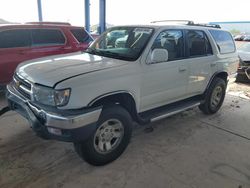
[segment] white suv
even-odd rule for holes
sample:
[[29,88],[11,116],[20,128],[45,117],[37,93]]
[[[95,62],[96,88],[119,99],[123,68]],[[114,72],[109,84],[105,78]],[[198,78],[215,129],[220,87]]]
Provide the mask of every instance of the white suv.
[[191,21],[189,24],[175,25],[120,26],[111,28],[104,33],[90,46],[86,52],[80,52],[64,55],[52,56],[22,63],[17,69],[12,83],[7,86],[7,96],[9,103],[9,108],[18,112],[29,120],[34,131],[43,138],[74,142],[76,152],[89,163],[95,165],[104,165],[114,160],[121,155],[127,146],[131,137],[132,129],[132,121],[143,124],[155,121],[193,107],[198,106],[205,114],[212,114],[218,111],[223,102],[229,76],[236,72],[239,61],[234,42],[230,33],[222,30],[215,26],[193,24]]

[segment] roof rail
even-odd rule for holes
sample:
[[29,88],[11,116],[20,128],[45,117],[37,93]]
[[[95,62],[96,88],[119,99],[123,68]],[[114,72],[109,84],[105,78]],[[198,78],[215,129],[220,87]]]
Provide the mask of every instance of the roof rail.
[[69,25],[70,27],[71,24],[67,22],[28,22],[25,24],[39,24],[43,25],[41,24],[55,25]]
[[186,24],[190,26],[195,26],[208,27],[217,28],[221,28],[220,25],[216,24],[204,24],[196,23],[198,24],[194,23],[188,24],[190,23]]
[[159,20],[157,21],[151,21],[151,23],[156,23],[169,22],[183,22],[181,23],[186,22],[187,25],[191,24],[189,25],[194,24],[194,22],[189,20]]

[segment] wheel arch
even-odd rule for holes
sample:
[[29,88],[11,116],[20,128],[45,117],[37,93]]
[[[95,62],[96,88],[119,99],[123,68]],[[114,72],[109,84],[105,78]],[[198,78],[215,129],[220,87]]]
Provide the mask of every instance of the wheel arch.
[[136,102],[135,98],[132,93],[131,93],[127,91],[114,91],[116,92],[112,92],[101,95],[92,100],[87,106],[89,107],[106,106],[104,105],[114,104],[118,104],[125,108],[130,114],[132,118],[136,121],[138,121],[137,105]]
[[213,74],[213,75],[210,79],[208,83],[205,91],[204,94],[206,93],[211,84],[215,77],[216,78],[220,78],[224,80],[227,85],[228,77],[228,73],[225,71],[219,71],[221,72],[217,72]]

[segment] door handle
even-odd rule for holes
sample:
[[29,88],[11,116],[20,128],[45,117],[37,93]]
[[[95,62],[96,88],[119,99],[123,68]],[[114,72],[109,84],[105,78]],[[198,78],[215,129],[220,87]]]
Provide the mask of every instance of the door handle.
[[179,67],[179,72],[183,72],[187,70],[186,69],[185,67]]

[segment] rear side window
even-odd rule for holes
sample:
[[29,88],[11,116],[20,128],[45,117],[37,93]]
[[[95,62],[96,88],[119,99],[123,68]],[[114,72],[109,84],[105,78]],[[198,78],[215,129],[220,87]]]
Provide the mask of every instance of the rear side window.
[[204,56],[211,55],[212,53],[212,49],[209,41],[206,35],[203,31],[195,30],[188,30],[187,32],[188,48],[189,56],[193,57],[198,56]]
[[8,30],[0,32],[0,48],[11,48],[22,47],[26,47],[30,46],[31,43],[30,34],[29,30],[19,29],[15,30]]
[[61,31],[56,29],[32,29],[32,45],[35,46],[48,46],[57,45],[61,45],[65,44],[65,38]]
[[209,31],[214,39],[218,47],[221,54],[230,53],[235,52],[235,47],[233,39],[230,33],[225,31],[217,30],[209,30]]
[[92,40],[93,42],[93,40],[89,34],[83,29],[72,29],[71,32],[77,40],[79,43],[90,43]]

